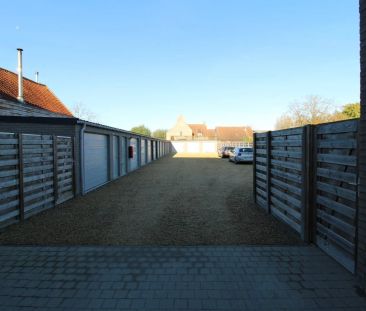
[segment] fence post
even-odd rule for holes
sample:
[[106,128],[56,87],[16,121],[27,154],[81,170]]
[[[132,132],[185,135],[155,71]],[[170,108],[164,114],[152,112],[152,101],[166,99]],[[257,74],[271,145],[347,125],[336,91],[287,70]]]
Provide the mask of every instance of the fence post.
[[271,213],[271,205],[270,207],[271,201],[271,177],[270,179],[271,171],[271,131],[269,131],[268,130],[266,139],[267,141],[267,165],[267,170],[266,174],[267,180],[266,190],[267,194],[267,212],[270,213]]
[[19,180],[19,215],[20,221],[23,221],[25,212],[24,211],[24,176],[23,149],[23,142],[22,138],[23,138],[21,133],[19,133],[18,136],[18,148],[19,168],[19,176],[18,174]]
[[310,125],[310,134],[311,144],[312,148],[310,152],[310,157],[309,164],[310,162],[309,173],[309,202],[308,214],[309,242],[316,242],[316,208],[317,186],[316,187],[317,179],[317,142],[316,129],[316,125]]
[[57,136],[53,135],[53,178],[54,196],[54,202],[55,206],[56,206],[58,199],[58,172],[57,157],[58,159],[57,150]]
[[254,202],[257,203],[256,194],[256,133],[253,133],[253,190]]
[[302,181],[301,209],[301,237],[303,241],[308,242],[309,240],[309,224],[308,226],[309,219],[308,215],[310,198],[310,158],[312,146],[310,135],[310,125],[306,125],[302,127],[302,132],[301,155],[302,153],[301,159]]
[[316,126],[312,125],[306,125],[304,133],[305,138],[303,148],[303,196],[302,225],[302,239],[306,242],[315,242],[316,218],[316,184],[317,180],[316,173],[316,167],[317,163],[316,160],[317,148],[316,143],[315,130]]
[[[359,241],[361,238],[361,246],[366,243],[360,234],[359,227],[360,221],[359,217],[360,213],[359,207],[360,209],[360,200],[359,202],[360,189],[361,185],[360,184],[360,174],[361,176],[360,167],[360,121],[357,121],[356,148],[357,166],[356,164],[357,170],[357,174],[356,181],[357,185],[356,192],[356,221],[355,244],[355,271],[356,275],[359,274],[359,266],[362,265],[362,258],[359,253]],[[360,281],[360,277],[358,277],[358,281]],[[364,289],[366,293],[366,288],[364,288]]]

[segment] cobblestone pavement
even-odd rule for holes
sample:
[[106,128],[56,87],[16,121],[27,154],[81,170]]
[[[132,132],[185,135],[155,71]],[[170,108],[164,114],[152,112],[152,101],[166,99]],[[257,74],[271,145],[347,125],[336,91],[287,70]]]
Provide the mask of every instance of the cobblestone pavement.
[[366,310],[366,299],[358,295],[354,277],[317,248],[310,246],[215,246],[160,247],[118,246],[101,247],[95,246],[49,247],[27,246],[1,246],[0,251],[0,310],[184,310],[324,310]]

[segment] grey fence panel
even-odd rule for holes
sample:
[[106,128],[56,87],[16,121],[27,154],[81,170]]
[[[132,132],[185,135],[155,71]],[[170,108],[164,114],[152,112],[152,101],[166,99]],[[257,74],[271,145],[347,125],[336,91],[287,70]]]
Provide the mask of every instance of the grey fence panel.
[[19,134],[9,133],[0,133],[0,227],[5,227],[10,224],[26,218],[32,215],[66,201],[74,196],[74,167],[73,140],[69,137],[61,137],[49,135]]
[[18,218],[20,211],[19,188],[20,177],[19,158],[19,143],[17,134],[9,133],[0,133],[0,226],[4,226],[7,224],[13,223]]
[[306,234],[303,231],[303,215],[302,211],[305,207],[303,198],[304,192],[303,182],[304,170],[305,168],[303,164],[305,143],[304,140],[305,128],[296,128],[294,129],[271,132],[270,165],[270,205],[271,213],[283,221],[290,226],[303,237]]
[[318,246],[333,257],[348,269],[353,272],[355,271],[356,241],[357,190],[357,181],[358,177],[357,168],[357,143],[358,121],[346,121],[336,123],[320,125],[315,128],[316,150],[315,178],[314,179],[316,195],[315,204],[316,208],[315,213],[315,241]]
[[57,187],[58,187],[56,204],[59,204],[74,197],[74,166],[73,143],[73,139],[70,137],[55,137],[57,144],[56,143],[57,149]]
[[268,133],[255,133],[254,142],[255,148],[254,165],[255,169],[254,172],[255,176],[254,181],[254,187],[253,187],[255,195],[254,195],[256,203],[261,207],[267,210],[269,205],[268,194],[267,189],[268,191],[268,168],[267,163],[268,157],[267,159],[268,145]]
[[352,272],[355,271],[357,219],[358,181],[358,120],[344,121],[264,133],[256,133],[254,139],[254,195],[256,203],[295,230],[306,242],[310,240]]
[[29,216],[54,206],[56,201],[54,187],[54,159],[53,136],[49,135],[31,135],[25,134],[22,139],[23,143],[23,163],[24,201],[24,212],[25,218]]

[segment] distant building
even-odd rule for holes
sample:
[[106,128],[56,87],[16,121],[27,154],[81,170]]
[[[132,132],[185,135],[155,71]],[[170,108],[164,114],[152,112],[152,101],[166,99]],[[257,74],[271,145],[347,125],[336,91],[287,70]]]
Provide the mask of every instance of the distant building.
[[188,124],[188,125],[192,130],[192,138],[190,139],[197,140],[215,140],[215,130],[213,129],[208,129],[206,125],[204,124]]
[[188,140],[192,139],[193,133],[192,129],[189,126],[185,121],[185,119],[182,115],[180,116],[179,116],[176,123],[172,128],[167,131],[166,136],[167,140]]
[[245,142],[251,142],[253,134],[252,128],[247,126],[233,127],[224,127],[220,126],[213,129],[208,129],[205,124],[187,124],[183,116],[180,116],[177,121],[174,127],[167,131],[166,138],[168,140],[176,141],[177,140],[211,140],[219,142],[220,146],[223,145],[239,145]]

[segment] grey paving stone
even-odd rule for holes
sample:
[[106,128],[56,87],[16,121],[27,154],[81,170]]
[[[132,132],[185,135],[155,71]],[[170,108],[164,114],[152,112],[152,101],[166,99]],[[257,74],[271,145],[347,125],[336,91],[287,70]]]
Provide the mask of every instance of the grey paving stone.
[[74,247],[22,247],[0,246],[0,311],[2,306],[7,310],[161,310],[316,310],[366,310],[366,301],[364,297],[360,297],[355,289],[355,278],[315,247],[259,246],[249,246],[161,247],[100,247],[96,246]]

